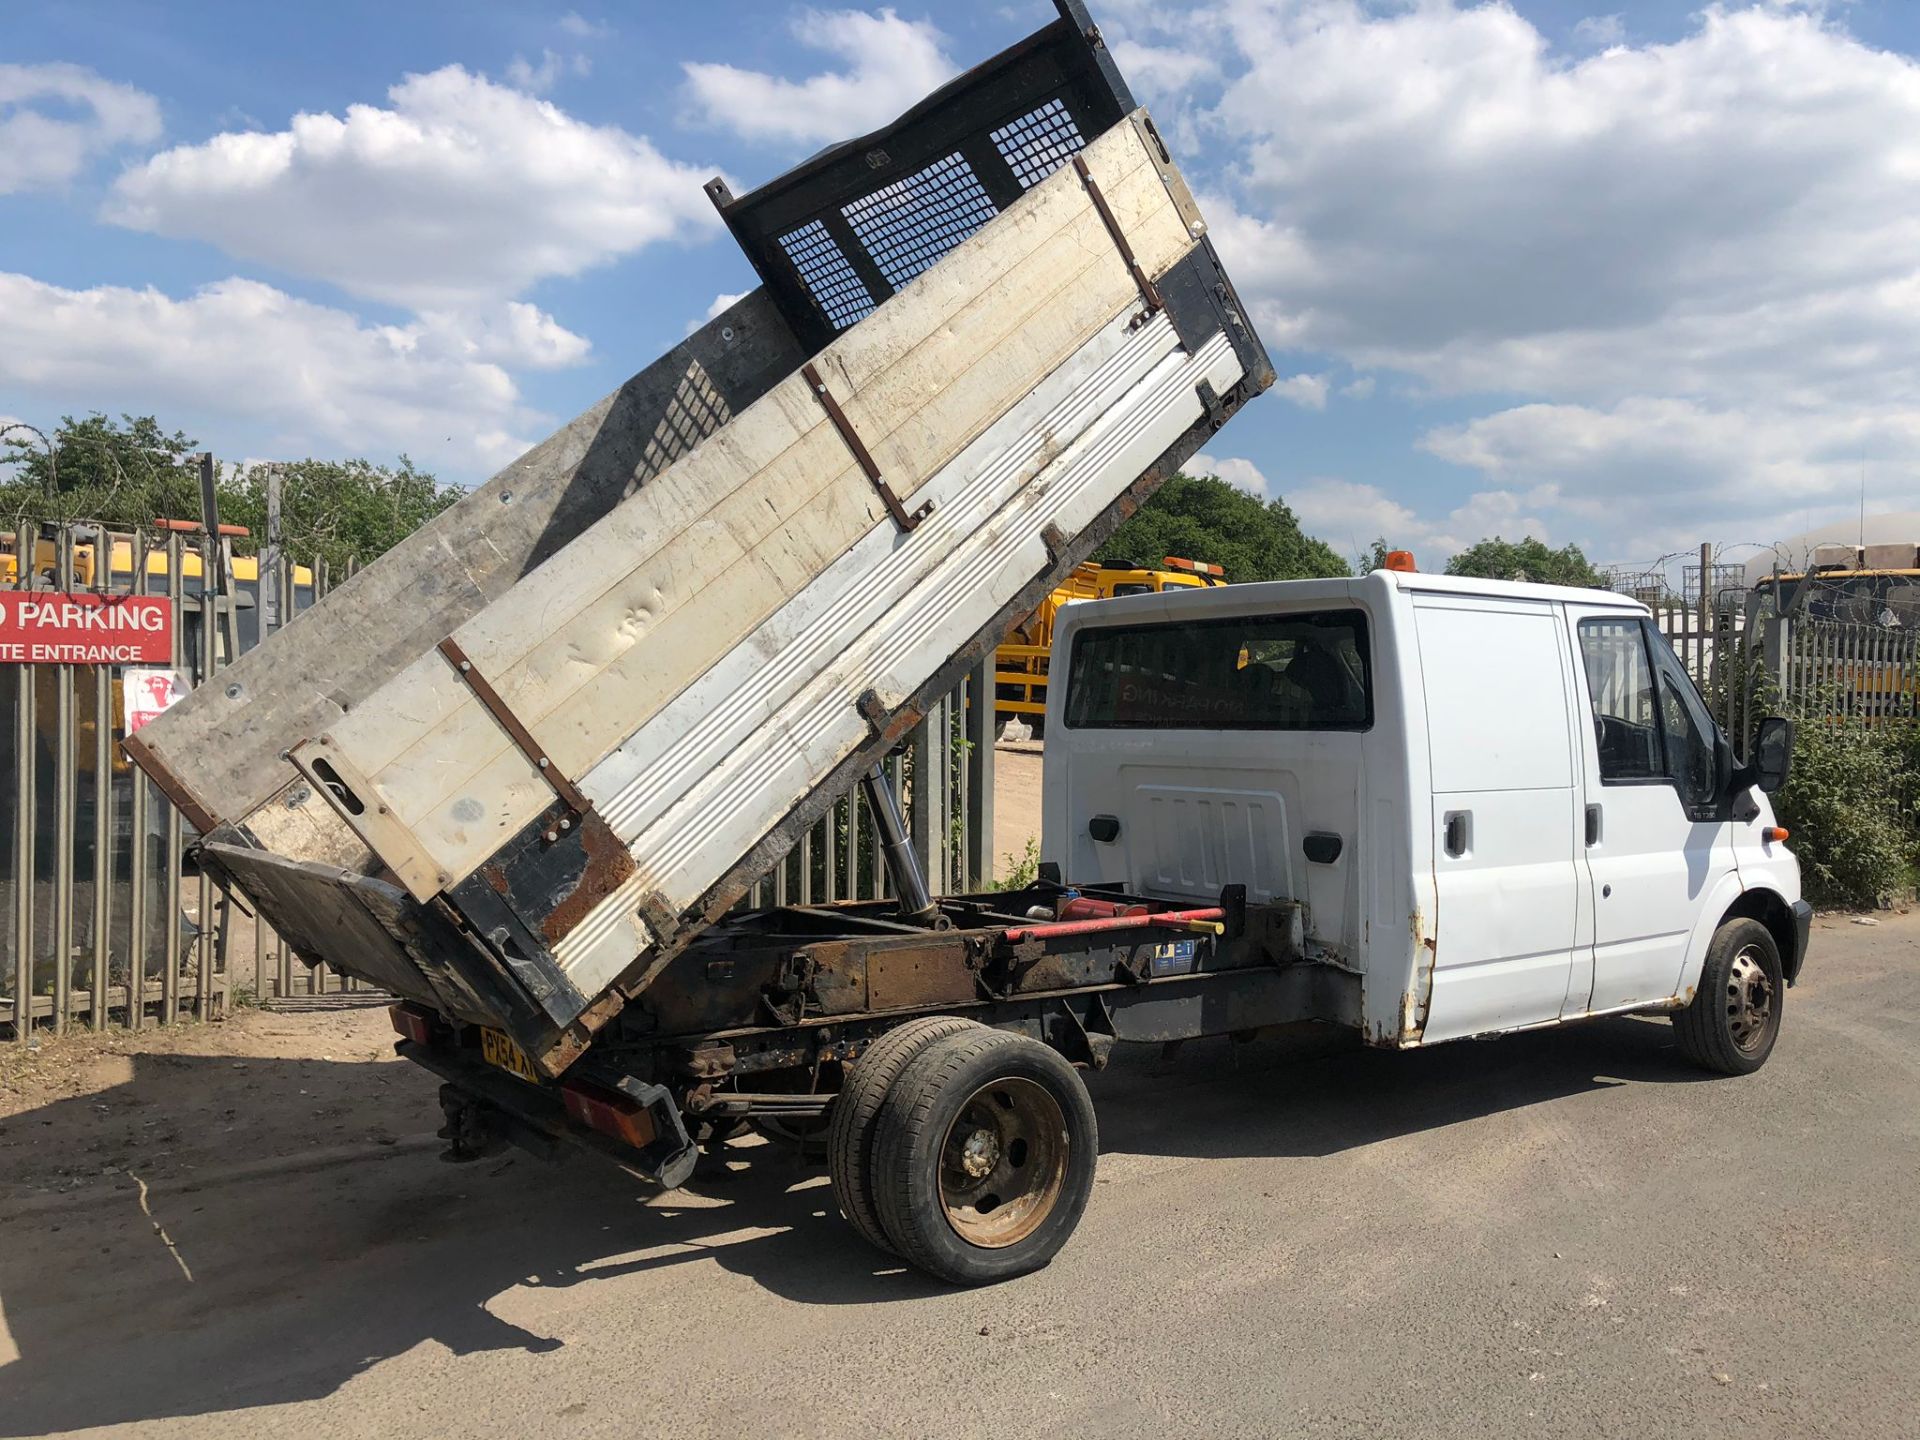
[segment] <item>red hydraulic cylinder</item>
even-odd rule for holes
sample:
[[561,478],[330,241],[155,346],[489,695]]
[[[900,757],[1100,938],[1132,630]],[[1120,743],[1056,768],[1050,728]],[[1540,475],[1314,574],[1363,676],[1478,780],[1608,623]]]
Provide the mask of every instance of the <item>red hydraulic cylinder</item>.
[[1219,906],[1211,908],[1036,924],[1007,930],[1004,937],[1012,943],[1034,938],[1052,938],[1149,927],[1167,927],[1187,929],[1202,929],[1218,933],[1225,913]]

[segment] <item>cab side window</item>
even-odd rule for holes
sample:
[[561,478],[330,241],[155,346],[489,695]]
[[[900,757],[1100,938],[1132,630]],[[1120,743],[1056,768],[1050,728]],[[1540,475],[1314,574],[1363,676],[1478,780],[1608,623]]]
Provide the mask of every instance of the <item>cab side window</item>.
[[1669,774],[1664,736],[1646,639],[1638,619],[1593,619],[1580,621],[1579,636],[1593,714],[1601,779],[1608,783],[1664,780]]
[[1669,762],[1669,772],[1690,812],[1713,804],[1716,791],[1716,749],[1712,724],[1694,683],[1663,637],[1649,635],[1660,692],[1661,723]]

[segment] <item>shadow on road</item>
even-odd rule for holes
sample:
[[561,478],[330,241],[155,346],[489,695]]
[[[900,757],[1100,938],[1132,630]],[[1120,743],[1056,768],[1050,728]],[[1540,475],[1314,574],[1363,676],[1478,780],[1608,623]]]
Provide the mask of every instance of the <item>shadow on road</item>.
[[1665,1018],[1621,1017],[1575,1026],[1403,1052],[1367,1048],[1333,1030],[1307,1026],[1276,1040],[1239,1044],[1218,1040],[1189,1043],[1168,1060],[1137,1050],[1090,1080],[1102,1127],[1102,1151],[1211,1158],[1245,1156],[1316,1157],[1627,1083],[1691,1083],[1712,1078],[1680,1057]]
[[[452,1167],[419,1150],[297,1174],[153,1187],[149,1219],[131,1182],[109,1199],[63,1212],[0,1215],[0,1306],[18,1358],[0,1369],[0,1435],[18,1435],[219,1412],[324,1397],[375,1364],[433,1340],[454,1353],[557,1350],[563,1342],[513,1318],[529,1295],[706,1261],[741,1275],[792,1301],[823,1305],[910,1300],[942,1289],[863,1244],[835,1213],[823,1173],[764,1143],[735,1147],[732,1172],[663,1197],[609,1166],[582,1159],[552,1168],[521,1156]],[[1340,1048],[1302,1037],[1240,1046],[1198,1041],[1173,1057],[1129,1051],[1093,1083],[1107,1151],[1195,1156],[1318,1156],[1620,1083],[1697,1078],[1675,1057],[1666,1024],[1620,1019],[1577,1030],[1404,1054]],[[301,1115],[311,1064],[254,1062],[246,1102]],[[82,1133],[113,1091],[53,1104],[6,1122],[50,1137]],[[205,1065],[208,1086],[235,1083],[224,1060],[173,1061]],[[660,1304],[653,1323],[698,1323]]]

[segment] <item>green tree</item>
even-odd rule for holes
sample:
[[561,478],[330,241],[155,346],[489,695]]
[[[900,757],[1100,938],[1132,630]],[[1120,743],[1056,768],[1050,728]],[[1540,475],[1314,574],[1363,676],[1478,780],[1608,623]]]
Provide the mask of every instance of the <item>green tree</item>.
[[1376,537],[1366,553],[1356,557],[1358,572],[1364,575],[1376,570],[1386,569],[1388,557],[1391,549],[1384,537]]
[[222,485],[221,512],[223,521],[247,526],[256,538],[265,538],[268,469],[277,468],[281,475],[281,543],[298,559],[323,555],[338,574],[349,556],[364,563],[383,553],[459,498],[463,491],[417,469],[404,454],[393,467],[359,459],[332,461],[311,459],[250,467]]
[[197,443],[182,432],[166,433],[153,417],[122,416],[118,423],[96,412],[80,420],[65,416],[50,438],[55,451],[51,457],[37,436],[16,428],[8,433],[0,450],[0,465],[11,467],[11,473],[0,472],[0,514],[41,519],[92,518],[116,525],[146,523],[161,515],[192,518],[199,513],[198,471],[193,457]]
[[1094,559],[1106,564],[1127,563],[1152,568],[1168,555],[1221,564],[1232,582],[1349,575],[1349,567],[1328,544],[1305,535],[1291,509],[1278,499],[1266,502],[1213,476],[1180,474],[1172,476],[1096,553]]
[[[51,437],[55,451],[51,459],[36,437],[19,430],[7,434],[0,451],[1,522],[84,519],[122,528],[147,525],[160,518],[199,520],[202,511],[196,442],[182,431],[166,432],[155,418],[123,415],[118,423],[97,412],[81,419],[65,416]],[[357,458],[341,461],[310,459],[275,464],[282,478],[281,533],[283,546],[298,560],[322,558],[339,574],[350,558],[365,564],[459,498],[460,487],[442,483],[402,455],[392,467]],[[247,526],[256,545],[266,539],[267,464],[239,470],[222,465],[216,490],[222,522]]]
[[1445,566],[1447,574],[1491,579],[1512,580],[1601,589],[1606,588],[1605,582],[1577,545],[1569,544],[1557,550],[1530,536],[1514,543],[1497,536],[1481,541],[1452,557]]

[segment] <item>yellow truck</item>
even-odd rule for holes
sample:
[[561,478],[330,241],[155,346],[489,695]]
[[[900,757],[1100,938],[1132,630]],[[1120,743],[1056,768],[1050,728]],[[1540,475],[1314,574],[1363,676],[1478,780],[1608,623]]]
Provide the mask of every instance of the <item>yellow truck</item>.
[[1056,616],[1062,606],[1073,602],[1226,584],[1223,566],[1168,555],[1157,570],[1122,562],[1106,563],[1086,562],[1078,565],[1026,620],[1012,630],[996,650],[996,713],[1001,719],[1020,717],[1038,730],[1045,715],[1049,664]]
[[[109,564],[107,574],[99,575],[96,556],[101,544],[92,525],[77,527],[72,546],[72,587],[129,594],[135,590],[134,535],[108,530]],[[148,533],[144,563],[147,594],[169,594],[170,564],[166,533],[178,531],[187,539],[180,552],[181,592],[186,597],[199,597],[203,585],[204,559],[194,546],[203,529],[198,522],[162,520]],[[236,597],[237,651],[247,652],[259,641],[259,559],[255,555],[228,555],[230,581]],[[59,578],[58,544],[48,526],[34,542],[29,587],[55,587]],[[291,567],[292,595],[283,603],[288,618],[311,608],[316,596],[314,569],[297,563]],[[14,533],[0,533],[0,589],[20,588],[20,545]],[[197,634],[198,610],[188,610],[183,636],[190,668],[200,651],[193,638]],[[223,544],[248,537],[249,531],[243,526],[221,525]],[[233,659],[222,636],[223,661]]]

